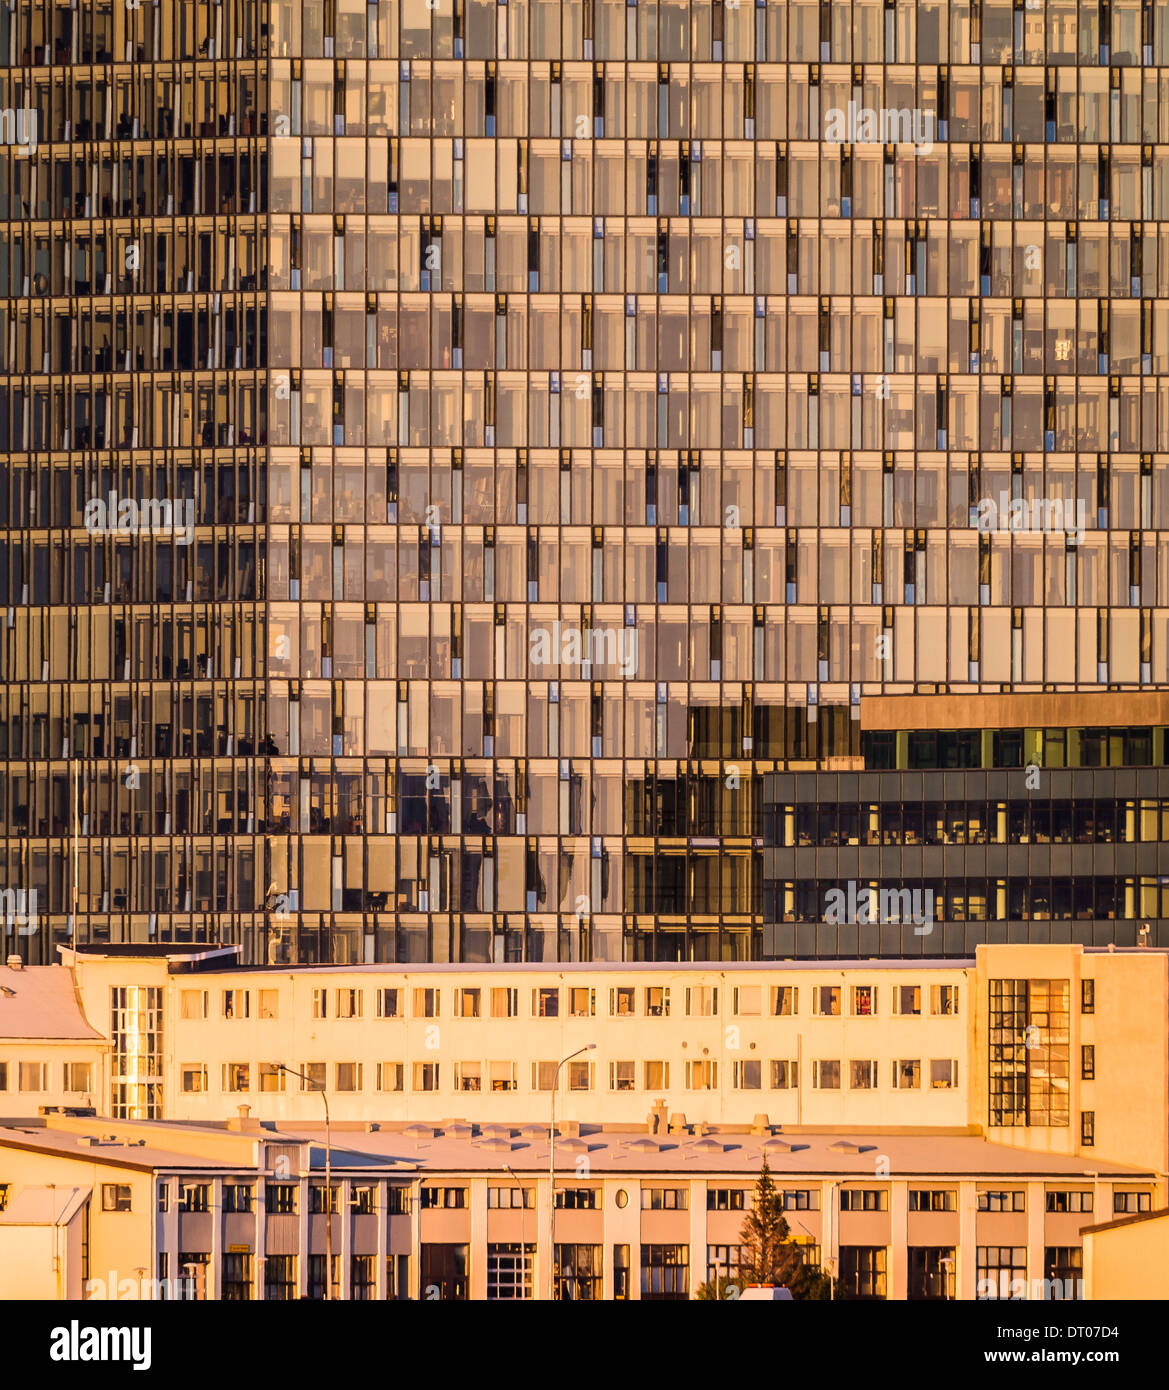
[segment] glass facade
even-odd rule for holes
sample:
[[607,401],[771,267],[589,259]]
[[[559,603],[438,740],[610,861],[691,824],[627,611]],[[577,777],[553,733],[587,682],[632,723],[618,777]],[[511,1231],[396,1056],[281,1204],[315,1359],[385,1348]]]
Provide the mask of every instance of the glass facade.
[[[977,0],[624,3],[619,0],[178,0],[162,6],[20,0],[0,11],[0,642],[0,835],[7,948],[46,962],[60,943],[239,942],[254,962],[660,960],[965,951],[1000,932],[1031,939],[1169,943],[1164,850],[1169,664],[1169,9],[1143,0]],[[922,898],[862,939],[828,901],[847,886]]]

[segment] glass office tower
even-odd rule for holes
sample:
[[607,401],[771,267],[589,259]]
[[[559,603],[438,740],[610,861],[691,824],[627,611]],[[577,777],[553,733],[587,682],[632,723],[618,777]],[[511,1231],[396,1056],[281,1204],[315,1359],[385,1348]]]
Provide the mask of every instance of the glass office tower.
[[964,953],[982,939],[1169,942],[1169,81],[1169,10],[1141,0],[637,3],[620,0],[63,4],[20,0],[0,13],[0,443],[9,461],[0,495],[3,903],[8,948],[40,961],[60,942],[239,942],[252,961],[514,961],[742,959],[797,955]]

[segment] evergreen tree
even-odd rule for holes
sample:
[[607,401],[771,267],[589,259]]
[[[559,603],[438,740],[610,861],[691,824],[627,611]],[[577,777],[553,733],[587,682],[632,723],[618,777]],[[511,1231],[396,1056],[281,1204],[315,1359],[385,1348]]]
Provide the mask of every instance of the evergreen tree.
[[740,1234],[743,1249],[741,1269],[744,1284],[788,1285],[801,1265],[798,1249],[790,1240],[790,1230],[783,1213],[783,1200],[774,1183],[766,1156],[755,1189],[753,1208],[743,1225]]

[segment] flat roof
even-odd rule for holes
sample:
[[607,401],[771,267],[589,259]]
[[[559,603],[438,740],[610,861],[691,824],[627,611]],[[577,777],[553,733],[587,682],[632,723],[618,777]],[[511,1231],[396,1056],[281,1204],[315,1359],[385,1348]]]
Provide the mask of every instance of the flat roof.
[[1123,1227],[1169,1218],[1169,1207],[1153,1211],[1129,1216],[1087,1227],[1082,1229],[1081,1235],[1094,1234],[1109,1231]]
[[757,973],[838,972],[845,969],[866,971],[913,970],[961,971],[975,969],[976,961],[970,957],[940,958],[843,958],[775,960],[755,962],[568,962],[478,963],[387,963],[251,965],[215,966],[200,970],[197,975],[275,974],[313,976],[330,973],[406,976],[420,974],[520,974],[557,975],[611,973],[615,974],[722,973],[753,972]]
[[[1097,1159],[1035,1153],[992,1142],[981,1134],[952,1129],[868,1130],[699,1127],[669,1134],[649,1134],[647,1126],[579,1125],[558,1126],[556,1148],[561,1174],[570,1179],[576,1156],[587,1156],[591,1176],[724,1176],[753,1181],[766,1157],[778,1183],[802,1179],[883,1182],[889,1177],[946,1180],[1090,1181],[1094,1176],[1132,1181],[1156,1177],[1150,1171]],[[507,1167],[539,1177],[549,1165],[548,1123],[473,1124],[455,1119],[439,1123],[341,1124],[332,1126],[332,1167],[352,1175],[419,1169],[422,1175],[505,1173]],[[226,1122],[199,1125],[98,1120],[85,1133],[31,1126],[0,1126],[0,1144],[77,1160],[149,1171],[154,1169],[209,1174],[250,1171],[251,1163],[234,1158],[218,1159],[183,1151],[183,1135],[194,1131],[279,1144],[309,1143],[311,1169],[318,1173],[325,1164],[324,1123],[280,1124],[260,1121],[258,1129],[229,1129]],[[134,1135],[132,1142],[84,1144],[85,1136]]]
[[0,965],[0,1038],[10,1040],[62,1040],[106,1042],[105,1038],[92,1027],[85,1018],[70,969],[64,966],[23,966],[16,968]]

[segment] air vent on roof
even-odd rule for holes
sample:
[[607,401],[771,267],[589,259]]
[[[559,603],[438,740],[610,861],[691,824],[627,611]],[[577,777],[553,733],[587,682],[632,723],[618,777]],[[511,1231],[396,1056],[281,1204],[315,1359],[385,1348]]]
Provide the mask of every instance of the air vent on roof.
[[659,1152],[659,1145],[653,1140],[649,1138],[639,1138],[629,1142],[627,1148],[629,1151],[639,1153],[655,1153]]
[[416,1122],[407,1125],[402,1133],[410,1138],[434,1138],[434,1130],[432,1126],[422,1124]]
[[572,1137],[563,1139],[558,1141],[558,1150],[568,1153],[580,1153],[587,1152],[588,1148],[587,1142],[579,1138]]
[[713,1138],[704,1137],[688,1146],[687,1152],[696,1153],[724,1153],[724,1145]]
[[509,1152],[512,1147],[510,1139],[502,1136],[493,1136],[480,1140],[480,1147],[495,1152]]
[[511,1135],[510,1127],[506,1125],[496,1124],[489,1124],[480,1126],[480,1137],[483,1139],[510,1139]]
[[465,1122],[453,1122],[444,1126],[444,1136],[448,1138],[465,1139],[470,1138],[472,1134],[472,1128],[470,1124]]
[[526,1124],[521,1127],[519,1132],[521,1136],[527,1139],[546,1139],[548,1135],[548,1130],[547,1126],[536,1124]]
[[876,1147],[875,1145],[865,1145],[849,1140],[837,1140],[829,1146],[831,1151],[839,1153],[857,1154],[870,1151]]
[[773,1137],[764,1141],[762,1147],[765,1152],[770,1153],[788,1153],[793,1152],[794,1146],[786,1140],[778,1137]]

